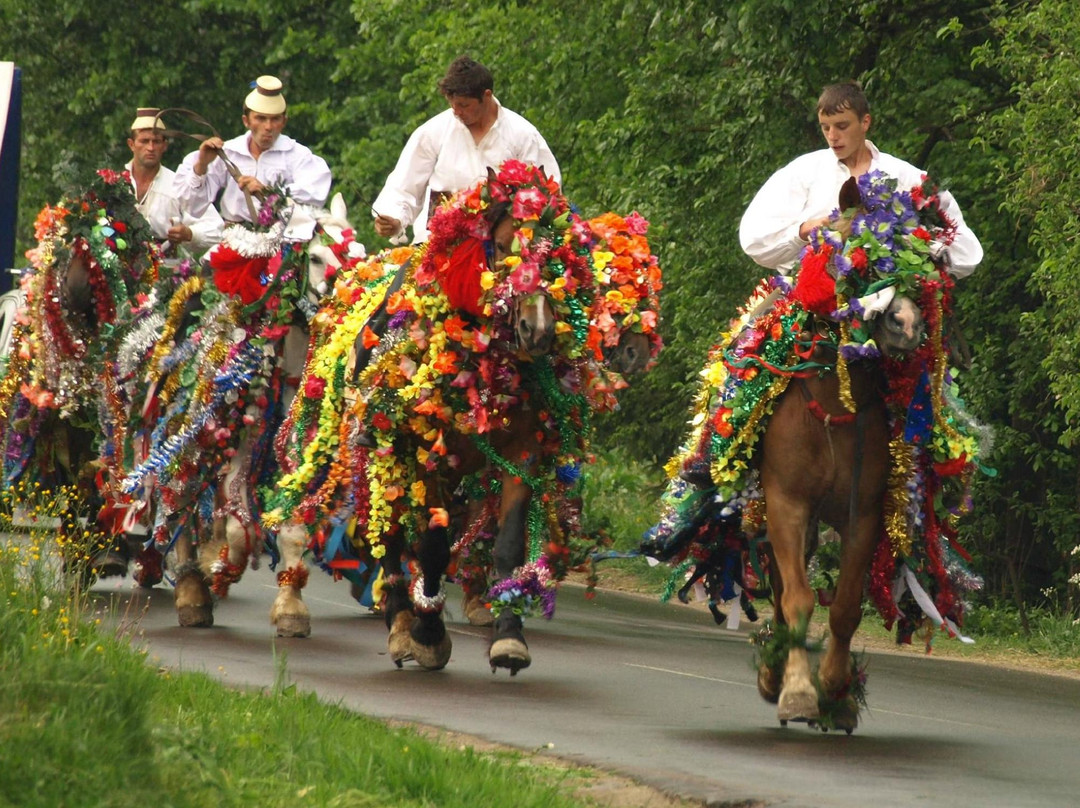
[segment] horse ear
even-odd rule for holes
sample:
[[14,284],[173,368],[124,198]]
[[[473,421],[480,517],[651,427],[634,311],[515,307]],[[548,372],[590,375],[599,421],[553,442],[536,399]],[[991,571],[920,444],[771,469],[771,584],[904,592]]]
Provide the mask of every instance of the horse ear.
[[492,184],[498,181],[497,172],[493,167],[489,166],[487,168],[487,180],[488,184]]
[[861,195],[858,188],[857,179],[851,176],[843,185],[840,190],[839,197],[839,207],[840,211],[845,211],[849,209],[861,206]]
[[339,192],[332,197],[329,210],[333,217],[342,221],[347,221],[347,209],[342,194]]

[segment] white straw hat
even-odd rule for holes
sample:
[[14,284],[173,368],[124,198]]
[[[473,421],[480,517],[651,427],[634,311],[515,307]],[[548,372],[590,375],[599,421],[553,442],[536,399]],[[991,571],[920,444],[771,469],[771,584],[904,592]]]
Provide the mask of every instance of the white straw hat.
[[268,75],[264,75],[257,78],[252,84],[253,89],[245,99],[245,107],[251,111],[269,115],[283,114],[286,110],[286,102],[282,94],[283,83],[276,77]]
[[143,129],[166,129],[165,124],[161,119],[156,117],[161,110],[158,108],[137,108],[136,116],[129,128],[135,131]]

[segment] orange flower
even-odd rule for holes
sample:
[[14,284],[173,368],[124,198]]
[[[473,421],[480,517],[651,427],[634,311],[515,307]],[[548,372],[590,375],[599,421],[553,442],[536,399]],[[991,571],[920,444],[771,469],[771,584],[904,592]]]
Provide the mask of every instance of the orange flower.
[[371,349],[379,343],[380,339],[369,327],[365,325],[362,332],[363,342],[364,348]]
[[436,358],[432,364],[432,367],[441,374],[446,375],[456,375],[459,369],[456,362],[457,356],[455,352],[451,351],[442,351]]
[[463,342],[464,338],[464,332],[467,325],[466,321],[456,314],[446,320],[443,325],[444,330],[449,338],[457,342]]
[[433,507],[428,509],[431,515],[429,521],[429,528],[443,527],[447,527],[449,523],[449,516],[446,509],[438,507]]
[[388,314],[394,314],[402,310],[413,310],[408,300],[402,292],[398,291],[391,294],[387,299],[386,310]]

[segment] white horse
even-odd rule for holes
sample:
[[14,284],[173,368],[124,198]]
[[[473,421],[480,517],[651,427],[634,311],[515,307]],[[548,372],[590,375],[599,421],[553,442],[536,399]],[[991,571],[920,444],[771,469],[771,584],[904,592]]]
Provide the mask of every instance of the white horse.
[[[296,392],[308,345],[308,321],[328,287],[328,275],[345,261],[363,257],[363,246],[352,240],[344,202],[338,193],[327,211],[293,206],[288,219],[267,233],[236,230],[222,240],[228,255],[252,258],[263,273],[267,292],[245,303],[243,297],[223,297],[205,308],[190,338],[177,340],[152,369],[145,412],[162,411],[148,420],[150,441],[143,460],[124,482],[127,492],[141,491],[154,510],[154,541],[164,550],[175,549],[175,601],[181,626],[212,626],[214,595],[225,596],[231,583],[238,581],[248,563],[257,566],[264,540],[257,518],[257,486],[270,472],[277,427]],[[162,408],[154,401],[176,381],[177,367],[196,373]],[[294,569],[279,572],[279,580],[299,573]],[[219,271],[213,253],[208,259],[212,270]],[[304,266],[290,268],[289,261],[304,260]]]

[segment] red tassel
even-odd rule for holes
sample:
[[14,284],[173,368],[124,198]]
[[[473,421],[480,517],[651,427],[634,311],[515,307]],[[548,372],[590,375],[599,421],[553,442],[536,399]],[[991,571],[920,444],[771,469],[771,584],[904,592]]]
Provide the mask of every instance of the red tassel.
[[440,269],[438,281],[452,306],[475,315],[482,315],[483,308],[480,302],[483,292],[480,281],[482,272],[487,268],[487,260],[484,242],[477,238],[468,238],[454,247],[444,268]]

